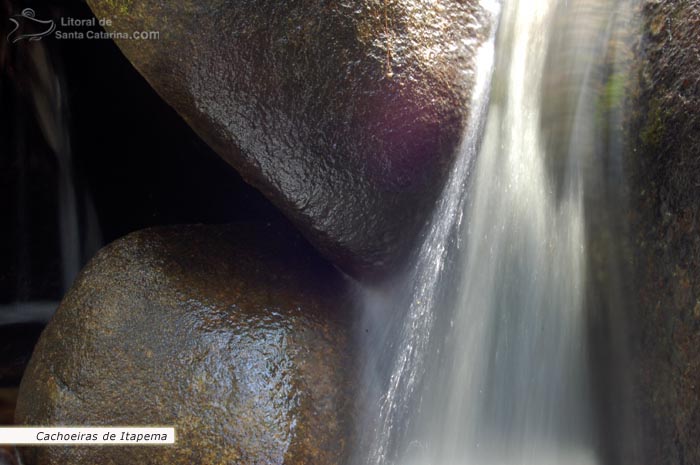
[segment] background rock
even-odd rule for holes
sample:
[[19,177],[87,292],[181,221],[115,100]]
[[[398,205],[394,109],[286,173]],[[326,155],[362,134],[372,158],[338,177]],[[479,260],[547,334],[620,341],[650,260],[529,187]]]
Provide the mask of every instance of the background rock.
[[14,456],[14,451],[11,449],[2,447],[0,450],[0,465],[17,465]]
[[39,341],[21,384],[16,417],[19,424],[68,425],[175,425],[179,442],[173,447],[68,447],[24,448],[25,464],[229,464],[234,463],[341,464],[350,425],[352,364],[343,283],[331,267],[313,256],[304,242],[259,226],[238,225],[229,227],[191,226],[161,228],[134,233],[104,248],[82,272]]
[[395,267],[406,254],[429,214],[453,159],[468,112],[467,104],[473,78],[474,53],[485,34],[486,16],[473,1],[428,3],[412,0],[365,0],[351,3],[319,1],[284,2],[260,0],[195,2],[119,0],[110,2],[88,1],[97,17],[112,19],[111,32],[158,31],[159,40],[116,39],[117,44],[148,81],[222,157],[236,167],[245,179],[272,200],[326,256],[354,276],[373,276]]
[[700,463],[700,138],[700,9],[696,1],[647,1],[641,4],[642,37],[636,53],[638,86],[632,100],[630,128],[632,146],[626,163],[630,171],[630,219],[634,243],[632,254],[637,281],[635,293],[640,295],[630,319],[635,323],[633,358],[642,430],[643,463],[655,465]]

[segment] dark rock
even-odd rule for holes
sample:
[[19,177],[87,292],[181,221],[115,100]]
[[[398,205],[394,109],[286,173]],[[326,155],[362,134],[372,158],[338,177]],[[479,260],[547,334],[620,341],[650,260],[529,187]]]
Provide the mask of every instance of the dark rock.
[[474,53],[485,34],[486,15],[474,0],[428,3],[411,0],[365,0],[357,2],[195,1],[88,1],[97,16],[113,20],[109,32],[158,31],[158,40],[115,39],[122,51],[165,100],[171,104],[213,149],[277,205],[315,246],[347,272],[355,276],[376,276],[396,266],[405,256],[432,209],[453,159],[468,112],[467,105],[473,79]]
[[697,244],[700,231],[700,162],[700,55],[697,50],[700,33],[700,11],[697,2],[678,2],[670,0],[641,1],[642,37],[637,50],[636,76],[638,80],[631,107],[630,119],[631,149],[625,162],[630,172],[630,218],[634,242],[632,256],[637,277],[636,290],[639,296],[631,319],[635,324],[633,359],[642,430],[643,464],[655,465],[700,464],[700,310],[700,249]]
[[17,465],[17,461],[16,463],[14,453],[10,448],[0,447],[0,465]]
[[18,391],[17,386],[12,388],[0,388],[0,425],[10,425],[14,423],[14,415]]
[[134,233],[104,248],[84,269],[42,335],[22,381],[16,416],[18,424],[67,425],[175,425],[178,439],[175,447],[56,447],[26,448],[21,452],[27,465],[78,464],[341,464],[350,423],[352,360],[342,278],[326,263],[315,258],[304,242],[259,226],[239,225],[226,227],[188,226],[152,229]]

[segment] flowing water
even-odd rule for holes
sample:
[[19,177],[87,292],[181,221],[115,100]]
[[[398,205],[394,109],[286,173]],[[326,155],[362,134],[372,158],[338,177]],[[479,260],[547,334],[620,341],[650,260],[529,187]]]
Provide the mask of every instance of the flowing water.
[[[19,238],[16,251],[18,267],[16,275],[17,287],[12,303],[0,305],[0,324],[38,321],[47,322],[58,306],[59,302],[35,298],[31,288],[32,281],[48,280],[51,275],[46,262],[32,270],[32,263],[38,260],[33,254],[40,248],[28,238],[33,237],[31,229],[48,226],[47,231],[57,231],[59,257],[41,256],[40,261],[47,262],[55,258],[60,265],[60,293],[64,294],[71,286],[86,258],[93,254],[103,242],[91,195],[77,190],[74,173],[75,169],[71,144],[69,100],[60,55],[44,41],[13,43],[14,65],[17,75],[13,81],[17,112],[13,122],[16,151],[13,155],[17,166],[21,166],[16,185],[15,226]],[[38,208],[31,194],[36,188],[49,189],[55,181],[56,218],[42,218],[38,221],[31,217],[33,207],[40,211],[52,211]],[[39,163],[31,158],[46,153],[55,158],[40,162],[55,168],[54,179],[49,176],[34,178],[27,174],[28,167]],[[32,133],[28,128],[33,122],[40,131]],[[43,152],[39,148],[45,144],[49,151]]]
[[73,168],[67,114],[67,101],[61,75],[53,66],[46,48],[41,45],[31,49],[29,55],[31,64],[30,69],[34,72],[31,80],[33,101],[37,121],[49,146],[53,150],[58,162],[58,217],[60,238],[61,261],[63,269],[63,291],[67,291],[79,271],[81,263],[80,252],[78,206],[73,177]]
[[480,47],[475,88],[471,104],[472,120],[464,135],[461,151],[410,272],[394,283],[360,292],[365,312],[362,346],[366,349],[365,396],[367,410],[353,464],[440,465],[595,465],[601,463],[590,368],[586,317],[587,267],[587,230],[585,200],[595,146],[596,109],[592,83],[599,62],[605,54],[619,4],[604,0],[507,0],[502,4],[484,4],[498,24],[496,36]]

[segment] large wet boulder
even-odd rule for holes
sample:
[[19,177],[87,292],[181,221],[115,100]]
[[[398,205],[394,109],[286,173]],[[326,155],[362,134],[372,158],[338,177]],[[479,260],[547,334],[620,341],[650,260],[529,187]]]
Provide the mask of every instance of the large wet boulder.
[[256,226],[191,226],[158,228],[132,234],[104,248],[82,272],[41,337],[22,381],[15,420],[24,425],[175,425],[178,441],[175,447],[53,447],[25,448],[22,453],[26,465],[79,464],[329,464],[342,463],[350,428],[353,370],[344,282],[332,267],[315,258],[303,241]]
[[697,2],[678,2],[671,0],[641,1],[642,37],[635,54],[638,59],[634,77],[638,80],[629,115],[632,142],[626,164],[630,174],[630,218],[633,236],[632,255],[636,277],[635,291],[639,294],[631,319],[634,325],[633,364],[642,438],[643,460],[638,463],[654,465],[700,464],[700,58],[698,43],[700,36],[700,11]]
[[[254,0],[231,1],[89,0],[95,16],[113,21],[108,29],[123,52],[160,95],[178,111],[197,133],[252,184],[273,201],[320,251],[353,276],[377,276],[393,268],[405,258],[443,186],[469,112],[468,101],[472,85],[475,51],[485,35],[486,15],[474,0],[434,2],[412,0],[310,1],[301,2]],[[159,38],[139,41],[127,36],[134,31],[156,31]]]

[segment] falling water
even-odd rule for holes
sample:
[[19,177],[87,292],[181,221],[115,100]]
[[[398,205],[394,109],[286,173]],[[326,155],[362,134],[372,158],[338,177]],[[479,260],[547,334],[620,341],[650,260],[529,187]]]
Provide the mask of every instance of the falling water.
[[[94,254],[102,242],[101,234],[93,201],[88,192],[79,192],[74,177],[74,164],[71,140],[67,88],[59,54],[53,53],[48,41],[25,41],[13,44],[14,66],[18,70],[15,84],[19,108],[26,113],[17,118],[34,119],[44,141],[37,141],[34,133],[28,133],[25,125],[18,125],[15,137],[23,143],[17,151],[18,164],[24,166],[30,164],[27,145],[45,143],[55,158],[56,196],[57,209],[55,221],[60,251],[61,292],[65,293],[71,286],[86,258]],[[0,325],[30,321],[48,321],[58,305],[57,301],[35,299],[22,283],[31,281],[33,270],[28,269],[35,244],[24,240],[17,251],[19,267],[17,275],[18,289],[15,302],[0,306]],[[28,184],[45,182],[45,179],[27,179],[21,175],[17,190],[17,226],[19,234],[29,236],[27,229],[31,223],[26,217],[26,212],[30,204],[24,191],[32,190]],[[26,96],[19,91],[20,87],[26,90]]]
[[63,287],[66,292],[78,272],[81,264],[80,253],[78,208],[73,178],[70,142],[66,114],[66,99],[63,94],[64,87],[47,54],[46,48],[38,44],[29,51],[34,77],[31,83],[37,120],[48,143],[58,160],[58,196],[61,261],[63,265]]
[[[472,120],[464,135],[461,151],[410,272],[389,286],[360,290],[365,311],[362,346],[366,348],[366,415],[354,464],[440,465],[595,465],[603,462],[598,451],[586,332],[587,255],[585,198],[596,117],[590,85],[595,63],[604,53],[616,4],[606,0],[506,0],[502,6],[488,6],[499,23],[497,38],[484,44],[478,54],[478,70],[471,108]],[[559,76],[565,97],[544,86],[552,83],[552,75]],[[562,35],[571,39],[561,54]],[[546,126],[553,113],[560,119]]]

